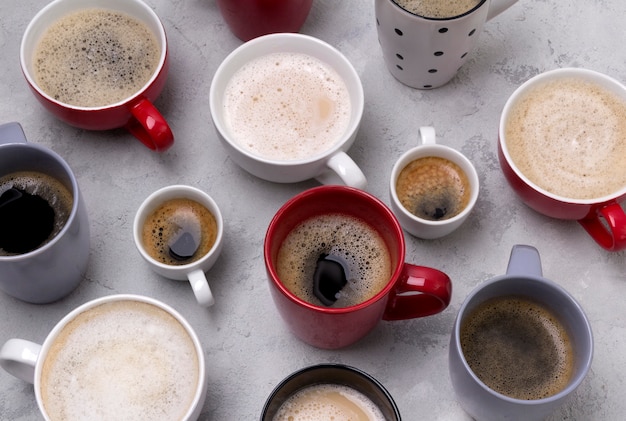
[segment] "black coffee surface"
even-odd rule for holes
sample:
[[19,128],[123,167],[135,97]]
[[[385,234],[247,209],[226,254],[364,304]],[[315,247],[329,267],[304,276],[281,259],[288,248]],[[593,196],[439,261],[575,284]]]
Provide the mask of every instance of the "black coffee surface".
[[530,400],[543,398],[556,394],[567,386],[572,375],[574,358],[572,347],[568,333],[556,316],[539,304],[523,297],[509,296],[490,300],[480,305],[464,319],[461,329],[461,346],[466,360],[473,371],[489,388],[513,398]]
[[316,264],[316,268],[313,276],[314,294],[324,305],[329,306],[333,304],[337,301],[337,295],[347,283],[347,263],[338,256],[334,256],[325,254],[321,254]]
[[36,195],[32,195],[23,190],[12,187],[4,192],[0,197],[0,247],[10,254],[21,254],[29,252],[39,247],[53,233],[55,214],[53,209],[46,200]]

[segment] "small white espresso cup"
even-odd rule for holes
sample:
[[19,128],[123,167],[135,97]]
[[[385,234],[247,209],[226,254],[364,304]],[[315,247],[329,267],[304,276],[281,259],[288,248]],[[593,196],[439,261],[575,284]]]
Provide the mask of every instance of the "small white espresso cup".
[[[291,33],[279,33],[259,37],[245,43],[233,51],[220,65],[216,71],[210,87],[210,104],[211,114],[218,137],[234,162],[253,175],[269,181],[281,183],[293,183],[315,178],[323,184],[342,184],[362,189],[366,187],[366,179],[360,168],[346,153],[355,140],[361,122],[364,106],[364,94],[360,79],[354,68],[344,55],[329,44],[311,36]],[[231,128],[224,103],[225,93],[233,75],[245,65],[252,61],[275,53],[286,53],[305,54],[324,63],[334,70],[345,83],[350,101],[350,110],[346,128],[329,148],[303,157],[283,159],[262,155],[242,146],[241,141],[236,139]],[[277,131],[283,128],[280,122],[277,126],[268,129]],[[303,107],[302,103],[294,107]]]
[[42,345],[22,339],[9,339],[0,350],[0,364],[7,372],[33,385],[38,408],[45,420],[53,420],[62,417],[77,418],[76,410],[88,414],[91,419],[136,419],[140,416],[155,420],[165,415],[165,419],[196,420],[201,412],[207,393],[206,368],[203,348],[193,328],[176,310],[157,300],[140,295],[118,294],[98,298],[76,308],[59,321],[47,336]]
[[[201,305],[207,307],[214,304],[214,298],[205,274],[215,263],[221,253],[223,245],[223,219],[217,203],[207,194],[201,190],[194,187],[183,185],[172,185],[159,189],[146,198],[139,208],[134,219],[133,230],[135,244],[140,254],[154,271],[164,277],[175,280],[186,281],[190,283],[197,301]],[[189,259],[190,263],[170,264],[159,261],[149,253],[143,239],[143,233],[144,225],[149,216],[164,203],[176,199],[189,199],[199,204],[212,214],[215,222],[215,239],[211,248],[203,255],[197,258],[195,256]],[[174,213],[183,213],[183,217],[190,212],[196,216],[196,210],[182,209]],[[208,234],[206,225],[201,222],[200,231],[201,236]],[[171,224],[177,224],[177,221],[170,221]],[[180,217],[173,215],[174,220]]]
[[[450,147],[436,143],[435,136],[435,129],[431,127],[420,127],[419,132],[420,145],[405,152],[395,163],[391,173],[390,182],[390,187],[391,208],[404,230],[419,238],[426,239],[433,239],[442,237],[449,234],[458,228],[467,218],[471,212],[477,200],[479,192],[479,181],[477,172],[471,161],[460,152]],[[459,213],[446,219],[431,220],[418,216],[411,212],[403,205],[398,193],[397,187],[398,179],[402,171],[407,165],[416,160],[428,157],[442,158],[458,166],[465,175],[470,190],[467,203]]]

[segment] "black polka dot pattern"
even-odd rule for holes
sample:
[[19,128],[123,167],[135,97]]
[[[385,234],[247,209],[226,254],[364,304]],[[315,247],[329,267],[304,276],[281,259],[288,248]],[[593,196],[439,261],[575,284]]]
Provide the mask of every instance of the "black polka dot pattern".
[[[445,27],[438,28],[438,34],[445,34],[449,32],[449,28]],[[396,35],[401,37],[404,36],[404,32],[399,28],[393,28]],[[445,51],[436,51],[432,53],[436,57],[440,57],[445,55]],[[405,60],[404,54],[396,53],[395,55],[397,59],[401,62]],[[436,68],[430,68],[428,71],[429,74],[436,74],[439,70]],[[404,69],[400,63],[396,63],[396,69],[403,71]],[[476,29],[472,29],[467,36],[470,37],[476,33]],[[459,58],[464,60],[468,53],[468,52],[466,52]],[[427,89],[432,88],[432,85],[423,85],[423,88]],[[380,25],[380,24],[377,20],[377,24]]]

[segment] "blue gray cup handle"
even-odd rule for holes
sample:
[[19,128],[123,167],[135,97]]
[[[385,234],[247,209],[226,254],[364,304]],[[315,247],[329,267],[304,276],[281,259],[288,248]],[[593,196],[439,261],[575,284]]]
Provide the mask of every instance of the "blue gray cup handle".
[[4,124],[0,125],[0,144],[15,143],[26,143],[27,141],[23,130],[20,124],[16,122],[11,122]]
[[514,245],[512,249],[506,272],[507,275],[532,276],[541,277],[543,276],[542,271],[540,255],[537,249],[528,245]]

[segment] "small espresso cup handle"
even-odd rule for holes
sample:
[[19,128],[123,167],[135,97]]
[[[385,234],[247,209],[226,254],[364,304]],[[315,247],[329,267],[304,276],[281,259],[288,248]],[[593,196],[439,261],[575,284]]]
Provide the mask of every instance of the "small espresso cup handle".
[[382,320],[402,320],[427,316],[442,312],[449,304],[451,299],[452,285],[450,278],[444,273],[436,269],[404,263],[400,277],[390,295],[384,315]]
[[13,338],[7,341],[0,350],[0,366],[10,374],[20,379],[30,383],[34,383],[34,375],[36,363],[41,349],[41,345],[26,340]]
[[202,269],[196,269],[187,275],[197,301],[201,306],[208,307],[213,305],[215,301],[210,288],[205,274]]
[[27,141],[23,130],[20,124],[16,122],[11,122],[4,124],[0,125],[0,144],[17,143],[26,143]]
[[327,170],[315,178],[320,182],[327,185],[331,184],[342,184],[363,190],[367,187],[367,182],[366,177],[356,163],[343,151],[339,151],[330,157],[326,163],[328,170]]
[[150,149],[161,153],[171,147],[174,141],[174,136],[168,124],[165,119],[153,104],[147,98],[142,98],[130,108],[133,118],[125,125],[126,129]]
[[623,209],[619,203],[611,203],[599,209],[593,217],[583,219],[578,221],[580,224],[600,246],[609,251],[618,251],[626,249],[626,215]]

